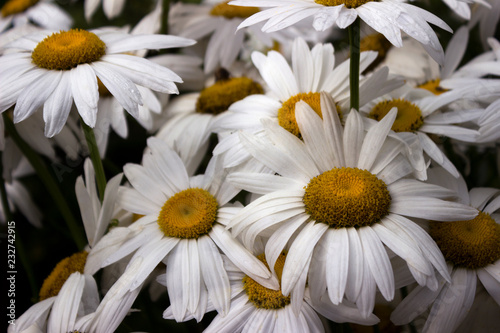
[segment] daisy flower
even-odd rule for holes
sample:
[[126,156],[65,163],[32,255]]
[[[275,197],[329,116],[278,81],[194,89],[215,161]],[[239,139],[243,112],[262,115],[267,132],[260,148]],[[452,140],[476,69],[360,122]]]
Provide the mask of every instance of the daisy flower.
[[69,29],[73,22],[72,18],[64,11],[50,0],[8,0],[1,9],[0,24],[0,34],[12,26],[17,27],[27,24],[31,22],[40,27],[46,29]]
[[349,113],[343,129],[331,98],[326,94],[321,94],[323,120],[303,100],[297,103],[295,112],[303,141],[271,121],[263,118],[266,140],[240,131],[241,140],[254,157],[277,173],[273,175],[253,173],[232,173],[228,178],[234,185],[253,193],[263,195],[238,212],[228,227],[241,238],[246,247],[252,248],[256,237],[264,232],[270,235],[265,251],[267,262],[273,267],[279,254],[289,243],[288,259],[283,269],[281,289],[284,295],[289,295],[303,274],[307,274],[313,302],[327,294],[333,304],[339,304],[345,297],[356,304],[365,317],[373,311],[377,286],[385,299],[391,300],[395,294],[394,275],[385,246],[405,261],[417,282],[435,289],[437,285],[434,268],[445,278],[449,278],[443,257],[434,242],[411,218],[424,218],[436,220],[456,220],[473,218],[478,212],[465,205],[446,200],[453,192],[439,186],[423,183],[407,177],[413,171],[407,160],[400,154],[402,146],[399,141],[387,136],[396,117],[396,110],[391,111],[387,117],[365,132],[362,117],[354,110]]
[[371,119],[379,121],[395,107],[398,115],[392,126],[392,130],[396,132],[395,136],[405,142],[408,150],[407,154],[415,170],[416,176],[422,180],[426,180],[426,170],[427,166],[424,157],[424,153],[434,161],[456,177],[460,176],[457,169],[436,144],[428,135],[440,135],[466,142],[475,142],[480,133],[476,129],[468,128],[462,124],[478,119],[482,110],[475,109],[451,111],[443,110],[443,106],[462,98],[467,88],[462,88],[453,90],[439,95],[423,90],[416,90],[405,86],[375,100],[361,108],[361,112]]
[[271,7],[249,17],[239,25],[238,29],[256,24],[263,21],[267,21],[262,30],[268,32],[280,30],[296,23],[308,17],[313,16],[313,27],[319,31],[323,31],[336,24],[339,28],[344,29],[353,23],[358,17],[375,30],[381,33],[394,45],[398,47],[402,47],[401,30],[420,42],[431,56],[439,63],[443,63],[443,50],[436,35],[429,25],[428,22],[450,32],[452,31],[446,23],[434,15],[418,7],[406,3],[401,0],[383,0],[379,1],[363,0],[276,0],[272,1],[264,0],[236,0],[229,3],[233,5],[240,6]]
[[[443,223],[431,221],[429,233],[436,242],[443,254],[447,262],[451,277],[450,284],[440,280],[439,289],[433,290],[418,286],[400,303],[391,316],[391,320],[397,325],[411,321],[428,308],[431,308],[422,332],[454,332],[463,320],[471,308],[476,294],[476,288],[482,285],[498,305],[500,305],[500,221],[498,213],[500,208],[500,190],[491,188],[474,188],[468,191],[464,180],[459,178],[457,188],[461,201],[480,212],[475,218],[469,220]],[[442,180],[448,176],[442,172],[436,175]]]
[[[244,130],[256,133],[262,131],[261,118],[269,118],[276,122],[295,135],[300,136],[300,132],[295,119],[294,106],[297,101],[304,100],[316,110],[321,115],[319,107],[320,101],[320,93],[325,92],[331,95],[337,104],[338,112],[348,113],[349,97],[349,60],[335,66],[334,50],[332,44],[316,44],[311,50],[303,39],[298,38],[293,42],[291,65],[289,65],[284,56],[275,51],[270,51],[267,56],[259,52],[254,52],[251,57],[265,83],[267,94],[255,94],[247,97],[231,105],[228,111],[218,117],[213,124],[214,131],[218,133],[232,133],[232,135],[225,135],[214,151],[215,155],[223,155],[225,168],[238,165],[251,158],[246,150],[242,149],[238,136],[235,132],[239,130]],[[360,86],[360,105],[363,105],[372,99],[388,92],[401,85],[402,81],[387,79],[387,69],[385,68],[362,80]],[[365,52],[361,54],[360,70],[363,71],[376,57],[376,52]]]
[[[271,290],[254,280],[225,259],[224,264],[228,272],[231,285],[231,308],[226,316],[217,315],[204,332],[236,333],[241,332],[289,332],[308,333],[325,332],[322,322],[315,310],[318,309],[311,302],[308,289],[305,287],[306,275],[302,276],[302,287],[294,296],[284,296],[281,290]],[[348,322],[366,325],[375,325],[378,321],[377,317],[372,314],[367,318],[363,318],[355,307],[342,303],[337,305],[324,301],[317,311],[329,319],[338,323]],[[274,268],[279,281],[286,261],[287,255],[284,251],[277,259]],[[173,319],[170,307],[164,313],[164,318]],[[264,254],[257,257],[268,267]],[[208,311],[214,311],[213,305],[209,301]],[[159,276],[157,280],[162,281],[166,276]],[[193,319],[189,315],[185,320]]]
[[180,2],[173,5],[169,13],[169,25],[174,34],[199,41],[205,38],[209,38],[204,57],[204,73],[211,73],[218,67],[229,68],[234,62],[245,47],[244,42],[250,36],[259,40],[269,48],[273,47],[275,42],[282,43],[289,42],[295,35],[308,36],[304,31],[295,30],[291,33],[286,31],[271,34],[262,32],[260,25],[244,30],[237,30],[238,25],[245,19],[258,12],[260,8],[254,7],[245,8],[230,5],[227,0],[205,0],[200,4],[184,4]]
[[14,123],[21,122],[43,106],[43,113],[46,126],[44,135],[51,137],[60,132],[66,122],[71,107],[74,102],[83,121],[91,127],[95,126],[99,96],[98,89],[98,78],[108,90],[131,115],[139,119],[139,106],[143,104],[143,98],[136,84],[164,93],[178,93],[174,82],[181,82],[181,78],[168,69],[142,58],[129,55],[123,53],[141,49],[179,47],[192,45],[194,41],[175,36],[163,35],[133,35],[108,29],[90,31],[74,29],[51,34],[47,33],[39,33],[22,37],[9,45],[19,51],[0,56],[2,81],[0,87],[5,97],[0,102],[0,113],[15,104],[14,115]]
[[206,154],[209,144],[209,139],[212,132],[212,127],[218,116],[224,113],[234,103],[251,95],[264,93],[263,87],[257,82],[246,76],[232,77],[229,72],[221,68],[216,73],[216,80],[213,84],[206,87],[197,93],[189,93],[175,98],[165,107],[165,112],[170,118],[159,130],[156,136],[168,143],[171,147],[175,146],[180,156],[185,162],[189,174],[193,174]]
[[73,331],[73,327],[79,316],[85,315],[97,309],[99,297],[96,283],[94,279],[91,275],[84,274],[84,267],[87,255],[87,252],[83,251],[66,258],[59,262],[51,273],[45,280],[40,290],[39,302],[30,307],[25,313],[15,320],[14,324],[9,325],[8,332],[10,333],[31,332],[35,330],[46,332],[68,332]]
[[[217,310],[224,315],[228,312],[230,303],[230,286],[227,274],[222,265],[221,252],[225,253],[240,269],[268,287],[277,289],[277,282],[262,263],[258,260],[225,230],[228,220],[238,208],[228,203],[239,191],[225,181],[216,158],[211,160],[204,175],[189,177],[181,159],[167,144],[159,139],[152,137],[148,139],[148,150],[143,158],[143,165],[127,164],[123,171],[133,188],[121,187],[119,193],[119,202],[124,209],[145,216],[127,228],[134,233],[110,256],[103,262],[104,267],[133,253],[132,259],[142,258],[138,272],[129,285],[130,292],[139,287],[162,260],[166,265],[167,287],[175,319],[180,321],[187,313],[191,313],[199,321],[205,313],[207,299],[211,299]],[[105,245],[108,239],[106,235],[100,242]]]

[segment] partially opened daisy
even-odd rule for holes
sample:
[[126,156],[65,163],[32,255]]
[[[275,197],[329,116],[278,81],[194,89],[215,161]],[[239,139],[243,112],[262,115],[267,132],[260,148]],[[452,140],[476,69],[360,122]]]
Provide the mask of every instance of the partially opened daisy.
[[[223,155],[225,167],[231,167],[242,163],[250,158],[249,153],[241,147],[236,131],[241,130],[257,133],[262,131],[261,118],[267,118],[271,119],[295,135],[300,136],[300,131],[295,119],[295,103],[303,99],[321,116],[320,93],[325,92],[332,96],[336,103],[338,112],[345,115],[349,110],[349,60],[345,61],[335,67],[334,49],[332,45],[318,43],[311,50],[303,39],[297,38],[293,42],[291,64],[288,63],[284,56],[275,51],[268,52],[267,56],[259,52],[254,52],[251,57],[265,83],[266,94],[254,94],[232,104],[227,112],[219,116],[213,123],[214,131],[220,133],[229,132],[214,150],[214,154]],[[360,89],[360,105],[363,105],[375,98],[391,91],[403,83],[398,80],[388,79],[387,67],[361,80]],[[360,69],[364,70],[376,57],[376,52],[363,52],[361,56]]]
[[356,303],[363,315],[368,316],[373,310],[377,286],[385,299],[390,300],[394,297],[394,277],[386,247],[406,261],[409,268],[418,283],[436,289],[437,285],[434,268],[448,280],[448,274],[443,257],[432,239],[410,218],[427,218],[437,220],[460,220],[473,218],[478,212],[465,205],[446,200],[453,192],[439,186],[423,183],[408,177],[412,169],[408,161],[401,155],[402,143],[387,136],[396,116],[396,110],[391,111],[386,118],[366,132],[360,115],[354,109],[349,115],[343,129],[331,98],[322,93],[323,120],[303,101],[297,102],[296,115],[303,141],[271,121],[263,119],[266,140],[240,131],[244,146],[257,159],[276,172],[275,175],[252,173],[233,173],[228,178],[234,184],[250,192],[263,195],[238,212],[229,226],[248,248],[252,248],[256,237],[264,232],[271,235],[265,249],[267,261],[272,268],[282,250],[289,244],[289,252],[283,271],[281,288],[284,295],[289,295],[306,271],[313,301],[318,302],[326,294],[335,305],[345,298]]
[[326,30],[335,24],[342,29],[351,25],[358,17],[375,30],[381,33],[394,45],[398,47],[402,47],[401,30],[420,42],[431,56],[439,63],[443,63],[443,50],[435,33],[429,26],[428,22],[448,31],[452,32],[447,24],[436,16],[418,7],[406,3],[401,0],[383,0],[379,1],[365,0],[276,0],[272,1],[264,0],[236,0],[230,1],[231,5],[263,7],[272,7],[253,15],[244,21],[238,28],[250,26],[263,21],[268,21],[261,29],[267,32],[280,30],[296,23],[310,16],[314,16],[313,27],[319,31]]
[[13,26],[17,27],[31,23],[45,29],[69,29],[73,22],[71,17],[51,0],[8,0],[1,9],[0,24],[0,33],[8,29]]
[[[451,276],[451,283],[440,282],[438,290],[430,290],[418,285],[402,302],[391,315],[391,320],[398,325],[411,321],[430,307],[430,311],[422,332],[454,332],[464,319],[471,308],[477,291],[483,287],[500,307],[500,221],[498,212],[500,208],[500,190],[492,188],[474,188],[468,191],[464,180],[460,177],[457,187],[461,201],[471,206],[479,212],[475,219],[443,223],[434,221],[430,222],[430,235],[436,242],[446,259]],[[446,179],[447,175],[441,172],[438,176],[440,180]]]
[[[131,291],[139,287],[150,275],[155,267],[163,261],[166,265],[167,287],[175,319],[179,321],[187,314],[192,314],[199,321],[205,313],[208,298],[212,301],[217,311],[226,315],[230,305],[230,286],[227,274],[223,266],[221,252],[225,253],[240,269],[253,278],[271,288],[277,288],[277,280],[273,279],[266,267],[225,230],[225,226],[232,215],[241,208],[227,203],[240,191],[224,180],[220,165],[215,158],[211,160],[204,175],[189,177],[181,159],[166,143],[152,136],[148,141],[148,149],[143,158],[143,165],[127,164],[124,168],[124,173],[133,187],[120,187],[119,202],[128,211],[145,216],[127,228],[134,233],[111,255],[103,262],[104,267],[133,253],[133,258],[142,258],[138,272],[127,288]],[[105,245],[109,238],[105,236],[101,241]]]
[[[224,333],[255,332],[279,332],[316,333],[325,332],[323,324],[315,310],[327,318],[338,323],[350,322],[365,325],[373,325],[378,322],[378,318],[372,314],[367,318],[363,318],[358,310],[350,304],[342,304],[335,305],[326,300],[322,302],[320,308],[313,306],[309,297],[309,290],[305,287],[307,275],[303,274],[301,287],[294,296],[284,296],[280,290],[271,290],[254,280],[232,264],[224,256],[224,263],[229,275],[231,286],[231,308],[226,316],[217,315],[204,332]],[[287,256],[286,252],[282,252],[275,263],[274,269],[280,281]],[[171,307],[164,312],[164,318],[173,319]],[[263,253],[257,257],[268,266]],[[214,311],[214,306],[209,301],[208,311]],[[157,277],[160,281],[165,279],[164,275]],[[193,319],[192,315],[187,317],[183,320]]]
[[170,70],[140,57],[124,54],[126,52],[143,49],[179,47],[192,45],[194,41],[179,37],[167,35],[131,35],[122,31],[108,29],[90,31],[73,29],[68,31],[38,33],[25,36],[11,43],[9,47],[20,50],[0,57],[2,79],[0,86],[4,97],[0,102],[0,113],[4,111],[15,104],[14,115],[14,122],[21,122],[42,107],[45,123],[45,135],[50,137],[58,133],[63,127],[74,102],[83,121],[91,127],[95,126],[97,116],[98,92],[98,78],[107,89],[132,116],[139,118],[139,106],[143,104],[143,98],[136,84],[141,85],[152,90],[167,93],[178,93],[174,82],[181,82],[181,78]]

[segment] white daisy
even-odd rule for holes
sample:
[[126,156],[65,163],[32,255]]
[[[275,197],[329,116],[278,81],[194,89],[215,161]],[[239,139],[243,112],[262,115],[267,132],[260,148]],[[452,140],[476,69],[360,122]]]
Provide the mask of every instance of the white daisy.
[[[139,287],[162,260],[167,266],[166,270],[168,291],[175,319],[180,320],[188,313],[200,320],[205,313],[207,299],[211,299],[219,313],[226,314],[230,304],[230,287],[228,277],[222,265],[221,250],[243,271],[268,287],[277,288],[277,281],[273,279],[264,265],[230,235],[225,228],[228,220],[238,208],[226,203],[239,192],[222,178],[221,169],[215,158],[211,160],[204,175],[189,177],[181,159],[167,144],[153,137],[148,139],[148,150],[143,158],[143,166],[128,163],[124,168],[124,172],[133,187],[121,187],[119,193],[120,204],[127,210],[145,216],[127,228],[134,234],[102,264],[106,266],[132,253],[134,258],[142,258],[139,271],[128,287],[131,291]],[[113,242],[117,239],[105,236],[100,243]]]
[[13,26],[17,27],[28,24],[30,22],[44,29],[68,29],[72,26],[73,22],[71,17],[51,0],[8,0],[1,9],[0,24],[0,33],[8,29]]
[[473,218],[478,212],[465,205],[445,200],[452,192],[441,187],[406,178],[412,172],[409,163],[400,153],[403,145],[387,136],[396,116],[395,110],[375,126],[365,132],[361,116],[354,109],[347,118],[344,129],[341,124],[331,98],[322,93],[323,120],[303,101],[297,102],[296,115],[303,141],[269,120],[263,119],[267,141],[240,131],[240,136],[246,149],[257,159],[275,171],[277,175],[242,173],[231,174],[228,179],[236,185],[252,193],[265,194],[237,213],[229,225],[235,235],[240,235],[245,245],[251,249],[256,236],[264,232],[271,234],[265,250],[267,262],[272,266],[286,244],[290,244],[288,259],[292,263],[284,266],[281,286],[284,295],[289,295],[299,281],[299,277],[307,272],[313,302],[326,293],[334,304],[341,303],[345,295],[349,301],[355,302],[363,315],[368,316],[373,309],[377,285],[384,298],[390,301],[394,295],[394,277],[385,246],[406,261],[409,268],[418,283],[433,288],[437,287],[434,267],[447,279],[448,275],[442,254],[427,233],[408,218],[426,218],[436,220],[455,220]]
[[[309,290],[305,287],[306,281],[306,273],[301,278],[302,282],[301,289],[291,296],[284,296],[280,290],[271,290],[255,281],[225,259],[224,263],[229,276],[231,287],[231,308],[226,316],[217,315],[204,332],[236,333],[241,332],[291,332],[304,333],[309,332],[313,333],[325,332],[322,322],[315,310],[327,318],[338,323],[348,322],[366,325],[374,325],[379,321],[373,314],[364,319],[355,307],[343,303],[335,305],[326,300],[322,300],[320,308],[316,306],[310,301]],[[279,280],[285,263],[287,255],[283,251],[277,259],[274,268]],[[173,314],[170,307],[164,313],[164,318],[173,320]],[[206,311],[213,311],[214,307],[210,301]],[[257,257],[268,266],[263,254]],[[157,277],[159,281],[164,283],[165,275]],[[192,316],[186,316],[184,320],[192,319]]]
[[270,32],[277,31],[294,24],[310,16],[314,16],[313,27],[317,30],[322,31],[331,27],[335,24],[340,28],[345,28],[352,24],[358,17],[375,30],[381,33],[394,45],[398,47],[402,47],[401,31],[403,31],[423,44],[428,53],[439,63],[443,63],[443,50],[436,35],[427,22],[431,23],[443,29],[452,32],[447,24],[436,16],[418,7],[406,3],[402,0],[383,0],[379,1],[363,0],[237,0],[229,2],[232,5],[262,7],[270,7],[270,9],[264,10],[251,16],[238,26],[239,29],[267,20],[266,24],[262,27],[263,31]]
[[[443,223],[435,222],[430,222],[430,235],[436,242],[448,263],[451,279],[450,283],[440,282],[438,289],[432,291],[418,285],[402,302],[391,315],[391,320],[397,325],[411,321],[431,306],[431,309],[422,332],[454,332],[463,320],[471,308],[476,294],[477,286],[482,285],[499,306],[500,304],[500,222],[498,213],[500,208],[500,190],[491,188],[474,188],[469,191],[462,177],[456,185],[461,201],[480,211],[476,218],[469,220]],[[437,181],[446,179],[446,174],[440,173]]]
[[0,87],[5,97],[0,102],[0,113],[15,104],[14,115],[14,122],[19,122],[27,118],[39,108],[43,106],[44,119],[46,123],[45,135],[50,137],[58,133],[64,125],[74,101],[80,115],[84,122],[91,127],[95,127],[98,101],[99,100],[97,77],[125,109],[135,117],[139,119],[139,106],[143,104],[141,93],[135,84],[157,91],[168,93],[178,93],[174,82],[181,82],[181,78],[168,69],[141,58],[122,53],[141,49],[179,47],[192,45],[194,41],[175,36],[163,35],[131,35],[123,32],[106,29],[89,31],[81,30],[63,31],[51,34],[41,33],[25,36],[10,44],[10,47],[21,49],[21,51],[4,55],[0,59],[2,79]]
[[392,126],[392,130],[396,132],[395,136],[405,142],[408,150],[407,154],[415,170],[415,175],[422,180],[426,180],[426,171],[427,165],[424,157],[424,153],[434,161],[456,177],[460,176],[457,169],[436,144],[429,136],[434,134],[444,136],[465,142],[475,142],[479,135],[478,129],[470,129],[462,124],[476,120],[481,116],[481,110],[476,109],[452,111],[447,111],[444,106],[463,97],[467,88],[459,88],[437,95],[424,90],[416,90],[405,86],[375,100],[360,109],[369,119],[382,120],[391,109],[397,108],[398,114],[397,119]]
[[94,311],[97,307],[99,303],[99,297],[96,283],[94,279],[91,275],[83,274],[87,252],[83,251],[66,258],[59,262],[51,273],[45,280],[40,290],[39,302],[30,307],[25,313],[15,320],[14,324],[9,325],[8,332],[11,333],[26,332],[27,333],[36,330],[44,332],[68,332],[72,331],[76,320],[80,317]]
[[216,74],[216,82],[197,93],[184,94],[172,100],[165,108],[165,112],[170,118],[159,130],[156,136],[175,148],[185,163],[189,174],[193,174],[206,154],[209,144],[209,139],[212,132],[212,126],[218,116],[224,113],[234,103],[248,96],[256,94],[261,94],[265,91],[259,83],[246,76],[238,77],[233,77],[224,69],[219,69]]
[[[222,133],[227,132],[231,133],[241,130],[257,133],[262,131],[261,118],[271,118],[293,134],[301,136],[295,119],[294,106],[297,101],[304,100],[320,114],[320,92],[326,92],[333,97],[338,106],[338,112],[347,113],[349,109],[349,64],[348,60],[335,67],[334,50],[332,44],[316,44],[311,50],[303,39],[297,38],[293,44],[291,66],[282,55],[275,51],[270,51],[267,56],[258,52],[253,53],[252,58],[254,63],[267,86],[269,93],[253,95],[231,105],[228,112],[222,114],[215,120],[213,126],[215,132]],[[361,106],[373,99],[386,93],[401,85],[402,81],[387,79],[387,69],[385,68],[362,80],[360,86],[360,102]],[[215,155],[223,154],[225,167],[232,167],[248,160],[250,156],[241,146],[238,135],[236,133],[224,137],[214,151]],[[360,70],[363,71],[376,57],[376,52],[365,52],[361,54]]]
[[286,43],[299,34],[306,36],[308,32],[296,30],[293,35],[288,31],[270,34],[261,32],[261,25],[237,31],[237,27],[247,18],[258,12],[259,8],[245,8],[229,5],[227,0],[205,0],[198,4],[185,4],[178,2],[173,5],[169,12],[169,23],[171,31],[175,34],[200,41],[205,38],[209,39],[204,58],[204,73],[211,73],[218,67],[230,68],[244,47],[244,43],[248,36],[258,39],[270,49],[274,46],[274,42]]

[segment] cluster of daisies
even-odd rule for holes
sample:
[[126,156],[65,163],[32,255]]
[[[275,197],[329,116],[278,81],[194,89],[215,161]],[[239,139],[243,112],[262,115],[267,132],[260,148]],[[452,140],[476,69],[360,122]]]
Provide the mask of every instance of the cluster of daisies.
[[[499,328],[500,294],[500,41],[494,37],[500,14],[500,2],[491,0],[254,0],[150,1],[140,2],[145,15],[129,22],[133,1],[117,0],[86,1],[7,0],[0,11],[0,142],[2,174],[0,220],[31,223],[30,228],[50,228],[72,238],[78,251],[60,261],[46,278],[30,272],[28,257],[23,270],[41,282],[31,306],[9,321],[8,332],[128,332],[132,330],[230,332],[349,332],[371,325],[376,332],[494,332]],[[138,126],[146,132],[140,163],[112,164],[113,149],[126,156]],[[74,185],[74,197],[64,196],[58,185],[68,172],[53,173],[47,165],[74,166],[80,173]],[[53,205],[40,207],[28,183],[36,173]],[[61,221],[46,222],[48,210],[60,211]],[[141,322],[143,311],[157,317],[156,324]],[[67,13],[67,8],[83,17],[77,20]],[[112,26],[120,18],[129,24]],[[118,144],[108,145],[112,136]]]

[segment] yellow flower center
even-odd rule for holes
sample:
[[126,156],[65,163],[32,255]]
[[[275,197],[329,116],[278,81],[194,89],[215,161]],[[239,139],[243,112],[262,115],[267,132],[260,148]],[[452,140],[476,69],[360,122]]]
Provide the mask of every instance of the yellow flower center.
[[79,272],[83,274],[84,268],[86,261],[88,253],[86,251],[82,251],[64,259],[58,263],[48,277],[44,281],[39,294],[40,301],[41,301],[54,296],[57,296],[60,290],[66,281],[72,273]]
[[343,4],[344,6],[348,8],[356,8],[365,4],[366,3],[373,1],[379,1],[377,0],[315,0],[315,3],[320,4],[326,6],[338,6]]
[[440,80],[438,77],[437,79],[428,81],[422,84],[417,86],[419,88],[425,89],[431,92],[436,95],[439,95],[443,93],[448,91],[449,90],[441,87],[440,86]]
[[238,18],[247,18],[259,12],[259,8],[255,7],[251,7],[235,6],[227,4],[230,1],[225,1],[214,6],[210,13],[213,16],[221,16],[229,19]]
[[416,105],[404,99],[394,99],[392,100],[387,100],[379,103],[373,108],[369,114],[369,117],[378,121],[384,118],[387,113],[394,107],[398,108],[397,115],[392,127],[395,132],[413,132],[418,130],[423,124],[423,117],[420,108]]
[[98,36],[91,32],[85,30],[75,29],[70,29],[72,30],[55,33],[47,37],[36,46],[32,54],[32,60],[38,67],[53,70],[68,70],[73,68],[80,64],[93,62],[99,60],[105,53],[106,45]]
[[196,111],[201,113],[218,114],[227,110],[231,104],[253,94],[263,94],[263,89],[260,84],[246,77],[240,77],[238,78],[231,78],[219,80],[211,86],[208,87],[202,90],[196,104]]
[[305,205],[305,210],[315,221],[327,224],[331,227],[336,228],[355,227],[357,228],[372,225],[388,214],[391,201],[391,197],[389,192],[385,183],[367,170],[363,170],[356,168],[344,168],[334,168],[310,180],[305,190],[303,201]]
[[1,10],[2,17],[5,17],[23,12],[29,8],[33,6],[38,3],[39,0],[9,0],[9,1],[5,3]]
[[[280,309],[290,304],[290,296],[284,296],[280,290],[274,290],[264,287],[246,275],[243,279],[244,288],[248,296],[250,302],[252,302],[256,308],[269,309],[267,310]],[[281,277],[286,257],[286,253],[281,253],[276,262],[274,269],[277,274],[279,282],[281,283]],[[260,260],[269,268],[264,253],[256,257]]]
[[215,223],[218,207],[217,200],[207,191],[200,188],[190,188],[177,193],[166,201],[161,210],[158,219],[158,223],[161,230],[167,237],[172,237],[188,239],[191,238],[197,238],[208,233],[212,228],[214,221]]
[[472,269],[482,268],[490,264],[494,263],[500,259],[500,227],[490,215],[484,212],[480,212],[474,219],[465,221],[445,222],[430,222],[430,234],[441,250],[446,260],[452,263],[456,266]]
[[369,51],[377,51],[378,53],[377,58],[370,64],[366,70],[370,71],[373,69],[385,59],[387,52],[391,49],[392,45],[385,37],[385,36],[379,33],[375,33],[366,36],[360,40],[360,52]]
[[[279,125],[291,133],[300,138],[301,138],[299,127],[296,120],[295,113],[295,105],[298,101],[303,100],[322,118],[322,115],[320,99],[320,92],[310,92],[308,93],[300,93],[296,95],[291,97],[283,103],[281,108],[278,111],[278,121]],[[336,103],[337,112],[340,118],[342,118],[340,107]]]

